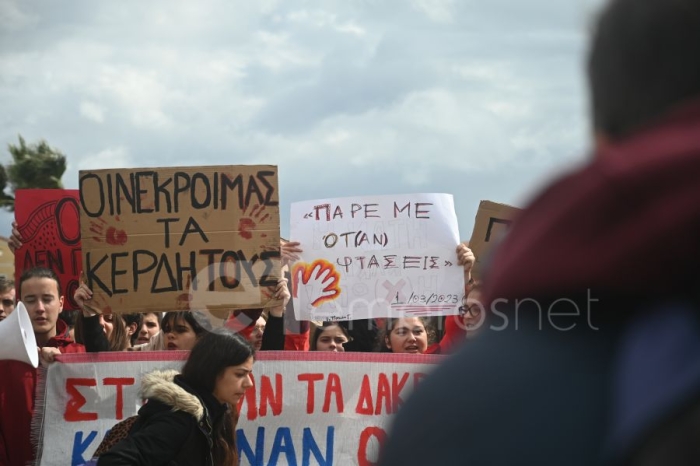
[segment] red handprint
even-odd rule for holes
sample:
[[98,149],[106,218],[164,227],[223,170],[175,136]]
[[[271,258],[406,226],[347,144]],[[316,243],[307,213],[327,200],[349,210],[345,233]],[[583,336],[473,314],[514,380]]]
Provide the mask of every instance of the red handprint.
[[318,259],[310,264],[306,263],[298,263],[294,265],[292,274],[294,298],[299,298],[302,310],[310,311],[311,307],[317,307],[325,302],[335,300],[340,294],[340,275],[331,263],[322,259]]
[[191,291],[191,276],[192,275],[188,274],[186,284],[183,293],[179,294],[176,299],[176,310],[190,310],[191,301],[193,300],[193,296],[190,291]]
[[247,208],[243,213],[243,217],[239,220],[238,231],[239,235],[245,239],[252,239],[252,230],[255,229],[258,224],[263,222],[269,218],[269,214],[265,213],[265,207],[258,204],[255,204],[248,215]]
[[[105,242],[111,245],[123,245],[127,242],[128,238],[126,231],[110,226],[102,219],[98,219],[97,221],[90,221],[90,231],[98,235],[105,235]],[[97,242],[101,242],[103,240],[98,236],[91,237]],[[105,234],[105,226],[106,227],[106,233]]]

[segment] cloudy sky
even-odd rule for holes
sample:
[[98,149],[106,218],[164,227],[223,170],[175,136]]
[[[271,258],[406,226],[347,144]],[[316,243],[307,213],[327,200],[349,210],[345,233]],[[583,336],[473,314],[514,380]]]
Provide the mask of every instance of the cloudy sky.
[[[30,143],[44,139],[68,156],[68,169],[63,179],[65,187],[78,188],[78,170],[100,168],[235,164],[278,164],[279,170],[282,234],[288,235],[289,203],[317,198],[422,192],[446,192],[454,195],[462,239],[469,239],[478,202],[484,199],[520,206],[551,176],[585,160],[589,146],[585,84],[583,72],[588,26],[601,0],[344,0],[98,1],[0,0],[0,163],[10,162],[7,144],[16,142],[19,133]],[[0,234],[9,235],[9,214],[0,215]]]

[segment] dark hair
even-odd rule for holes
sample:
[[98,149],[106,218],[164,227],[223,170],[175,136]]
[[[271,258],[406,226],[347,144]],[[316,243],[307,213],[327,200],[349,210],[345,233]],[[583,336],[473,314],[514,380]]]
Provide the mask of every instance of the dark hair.
[[591,96],[592,117],[594,129],[612,138],[618,138],[659,117],[685,100],[700,95],[700,2],[692,0],[611,0],[600,16],[591,41],[588,64],[588,74]]
[[57,317],[64,322],[69,328],[74,328],[77,320],[77,315],[81,312],[77,309],[69,310],[64,309]]
[[199,337],[204,333],[212,331],[212,327],[205,314],[200,311],[173,311],[166,313],[161,322],[161,331],[166,334],[174,324],[179,321],[184,320],[191,326],[195,334]]
[[55,281],[57,286],[58,296],[61,297],[62,295],[61,285],[57,275],[54,271],[48,268],[42,267],[33,267],[22,272],[19,281],[19,286],[17,291],[20,296],[20,300],[22,299],[21,292],[22,288],[22,284],[26,281],[33,278],[47,278],[51,279]]
[[318,340],[325,330],[331,327],[338,327],[347,338],[351,342],[352,338],[345,327],[338,321],[336,322],[323,322],[323,326],[316,326],[312,337],[310,343],[310,351],[317,351],[317,344]]
[[137,313],[131,313],[127,314],[122,314],[122,318],[124,319],[125,328],[125,332],[128,327],[133,324],[136,324],[136,331],[129,337],[130,341],[130,346],[134,345],[138,336],[143,318],[143,314]]
[[4,293],[8,292],[12,289],[13,289],[15,284],[13,279],[8,278],[4,277],[0,277],[0,293]]
[[126,325],[136,324],[138,325],[141,323],[142,319],[142,314],[138,313],[129,313],[127,314],[121,314],[121,315],[124,320]]
[[[386,320],[384,328],[380,335],[377,343],[379,352],[392,352],[392,350],[386,346],[386,340],[400,318],[390,318]],[[430,319],[426,317],[417,317],[425,327],[428,342],[428,346],[435,341],[435,329]],[[404,318],[410,318],[412,317],[406,316]]]
[[161,312],[154,311],[152,312],[145,312],[141,314],[140,313],[141,319],[141,323],[146,315],[152,314],[156,316],[157,318],[159,328],[161,327],[163,318],[163,313]]
[[[181,372],[183,380],[198,391],[213,393],[218,377],[227,367],[241,365],[255,355],[255,349],[249,342],[239,335],[222,328],[213,331],[204,333],[197,341],[190,354]],[[230,406],[229,410],[213,426],[215,445],[213,450],[214,464],[238,464],[238,458],[235,439],[235,434],[237,419],[236,406]]]

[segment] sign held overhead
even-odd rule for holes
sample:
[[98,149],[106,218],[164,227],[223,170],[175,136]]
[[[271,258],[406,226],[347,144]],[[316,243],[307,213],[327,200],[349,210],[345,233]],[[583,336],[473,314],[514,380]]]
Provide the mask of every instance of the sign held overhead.
[[103,310],[117,312],[145,312],[194,309],[223,310],[266,306],[270,300],[267,287],[276,285],[280,272],[278,184],[276,166],[216,166],[212,167],[174,167],[80,171],[81,232],[83,243],[83,265],[87,284],[93,291],[96,304],[101,303]]

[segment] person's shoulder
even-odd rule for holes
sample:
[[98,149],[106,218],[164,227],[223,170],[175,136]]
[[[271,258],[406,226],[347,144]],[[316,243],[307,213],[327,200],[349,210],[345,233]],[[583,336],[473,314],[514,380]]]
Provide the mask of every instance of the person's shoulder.
[[36,369],[29,364],[21,361],[11,360],[0,360],[0,373],[4,376],[0,378],[0,386],[4,385],[5,381],[19,380],[25,374],[31,374],[36,373]]

